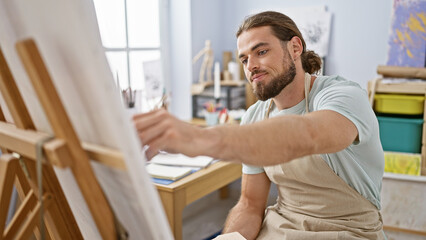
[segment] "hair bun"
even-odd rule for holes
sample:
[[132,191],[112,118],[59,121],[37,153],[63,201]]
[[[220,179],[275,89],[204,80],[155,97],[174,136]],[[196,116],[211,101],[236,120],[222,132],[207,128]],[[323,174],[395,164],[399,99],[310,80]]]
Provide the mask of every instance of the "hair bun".
[[310,74],[316,73],[317,72],[321,69],[322,61],[320,57],[313,51],[309,50],[307,51],[302,53],[301,58],[302,62],[302,66],[305,72],[307,72]]

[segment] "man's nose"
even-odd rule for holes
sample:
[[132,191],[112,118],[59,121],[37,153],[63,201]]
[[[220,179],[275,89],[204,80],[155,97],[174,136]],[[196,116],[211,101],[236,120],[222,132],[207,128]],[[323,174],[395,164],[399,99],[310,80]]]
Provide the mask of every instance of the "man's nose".
[[247,58],[247,69],[249,72],[253,72],[254,70],[258,69],[259,65],[258,67],[258,61],[254,60],[256,59],[249,58],[248,60]]

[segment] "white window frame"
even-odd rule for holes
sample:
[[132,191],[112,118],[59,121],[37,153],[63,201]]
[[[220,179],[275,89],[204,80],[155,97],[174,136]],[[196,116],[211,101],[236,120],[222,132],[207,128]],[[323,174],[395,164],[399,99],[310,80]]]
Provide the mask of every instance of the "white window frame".
[[168,17],[167,17],[169,5],[169,0],[159,0],[159,16],[160,38],[160,47],[129,47],[129,37],[127,5],[127,0],[123,0],[124,2],[124,13],[125,23],[124,21],[125,29],[125,47],[118,48],[112,47],[107,47],[103,46],[105,53],[112,52],[124,52],[126,57],[127,75],[127,83],[129,87],[132,87],[131,70],[130,56],[131,52],[146,51],[152,51],[152,50],[160,52],[160,57],[162,64],[162,69],[164,80],[165,87],[168,93],[170,84],[165,80],[168,79],[168,70],[169,65],[167,60],[169,55],[168,46]]

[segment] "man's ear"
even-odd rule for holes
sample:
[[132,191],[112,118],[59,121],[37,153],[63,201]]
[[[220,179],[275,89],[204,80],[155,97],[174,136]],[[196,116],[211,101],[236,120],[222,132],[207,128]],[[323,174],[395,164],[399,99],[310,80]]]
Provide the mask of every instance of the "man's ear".
[[296,36],[294,36],[290,41],[292,51],[290,53],[292,56],[295,61],[303,52],[303,46],[302,42],[300,38]]

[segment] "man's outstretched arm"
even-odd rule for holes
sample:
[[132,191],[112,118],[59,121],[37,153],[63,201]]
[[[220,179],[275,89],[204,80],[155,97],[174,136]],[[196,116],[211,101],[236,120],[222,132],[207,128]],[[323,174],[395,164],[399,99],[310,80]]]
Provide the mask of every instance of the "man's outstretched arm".
[[356,139],[358,132],[354,124],[348,119],[335,111],[327,110],[314,111],[303,116],[293,115],[276,117],[263,121],[241,126],[235,125],[225,125],[209,128],[200,128],[179,120],[164,110],[157,110],[152,112],[136,115],[134,119],[135,125],[142,143],[149,146],[146,153],[149,160],[161,150],[171,152],[179,152],[191,156],[206,155],[223,160],[244,163],[257,166],[265,166],[279,164],[307,155],[337,152],[347,147]]

